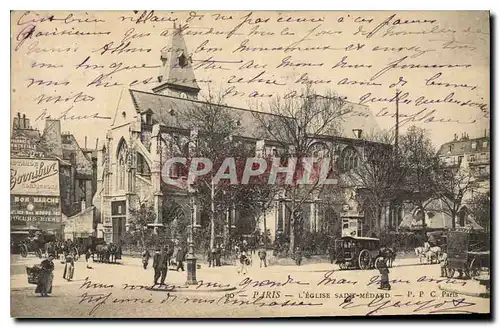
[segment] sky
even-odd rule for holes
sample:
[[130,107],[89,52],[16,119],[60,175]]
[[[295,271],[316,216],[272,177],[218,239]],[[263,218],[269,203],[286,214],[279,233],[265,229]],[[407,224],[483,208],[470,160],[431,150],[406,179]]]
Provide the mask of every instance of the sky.
[[196,68],[195,74],[204,95],[210,90],[224,94],[226,103],[238,107],[266,110],[268,99],[301,91],[310,82],[319,94],[332,90],[352,102],[367,105],[382,129],[390,129],[394,124],[396,90],[401,91],[400,112],[401,132],[413,124],[427,129],[436,147],[465,132],[471,137],[483,136],[489,126],[490,72],[489,19],[487,12],[341,12],[337,11],[305,12],[131,12],[12,12],[11,47],[12,104],[11,114],[24,113],[36,128],[43,129],[45,117],[63,117],[62,130],[74,134],[82,147],[86,136],[89,148],[95,146],[96,138],[103,140],[112,120],[95,117],[113,117],[117,109],[130,104],[129,88],[150,91],[155,83],[142,84],[144,80],[154,82],[159,72],[161,49],[169,46],[174,23],[183,27],[184,38]]

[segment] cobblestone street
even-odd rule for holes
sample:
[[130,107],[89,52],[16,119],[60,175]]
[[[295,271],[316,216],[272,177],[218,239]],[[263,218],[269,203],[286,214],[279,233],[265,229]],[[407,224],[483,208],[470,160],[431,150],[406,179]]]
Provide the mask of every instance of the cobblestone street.
[[[92,269],[86,269],[83,261],[79,260],[76,264],[74,281],[68,282],[62,279],[63,265],[60,261],[55,262],[53,293],[47,299],[34,294],[34,286],[27,283],[25,267],[37,263],[38,259],[31,256],[24,258],[13,255],[11,269],[11,289],[12,315],[16,317],[32,316],[39,317],[62,317],[70,314],[75,317],[219,317],[236,316],[241,317],[262,316],[353,315],[375,315],[413,313],[417,314],[432,313],[455,313],[489,311],[489,299],[453,294],[440,290],[439,285],[450,285],[459,288],[479,289],[475,281],[439,278],[440,269],[438,265],[418,265],[416,259],[398,259],[390,274],[392,291],[378,291],[378,270],[359,270],[337,271],[337,266],[326,263],[308,264],[301,266],[271,266],[259,269],[256,260],[246,275],[239,275],[235,266],[208,268],[203,261],[197,273],[199,285],[184,289],[175,289],[171,292],[146,290],[146,286],[151,286],[153,281],[153,271],[151,267],[144,271],[138,258],[124,257],[120,264],[107,264],[95,263]],[[170,270],[167,277],[168,285],[184,286],[187,273]],[[231,285],[237,289],[227,292],[201,292],[196,289],[213,285],[224,286]]]

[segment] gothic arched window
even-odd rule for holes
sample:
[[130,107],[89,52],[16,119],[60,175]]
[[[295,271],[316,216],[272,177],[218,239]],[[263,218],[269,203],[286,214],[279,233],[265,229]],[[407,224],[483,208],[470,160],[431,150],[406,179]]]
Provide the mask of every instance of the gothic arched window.
[[355,168],[358,166],[359,158],[357,151],[352,147],[346,147],[342,152],[342,154],[340,160],[340,167],[342,171],[346,172]]
[[124,190],[125,188],[125,161],[124,156],[121,156],[119,159],[118,163],[117,174],[117,180],[118,190]]
[[150,179],[151,173],[150,168],[147,162],[141,153],[137,153],[137,173],[143,177]]
[[124,139],[122,138],[119,143],[118,149],[117,152],[117,170],[116,168],[117,178],[116,182],[117,186],[117,190],[125,190],[126,172],[126,162],[127,150],[127,146]]

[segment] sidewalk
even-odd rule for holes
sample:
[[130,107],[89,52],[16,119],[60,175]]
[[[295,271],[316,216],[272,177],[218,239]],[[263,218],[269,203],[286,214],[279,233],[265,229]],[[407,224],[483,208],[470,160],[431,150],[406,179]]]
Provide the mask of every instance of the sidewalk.
[[[55,264],[53,286],[64,286],[74,284],[84,284],[87,278],[93,283],[120,286],[136,286],[136,288],[148,288],[153,285],[154,275],[154,271],[152,267],[152,261],[150,261],[147,270],[143,270],[141,258],[123,257],[118,264],[92,263],[92,269],[86,269],[86,262],[81,260],[75,262],[75,272],[73,281],[69,282],[62,278],[65,265],[58,261],[54,261]],[[201,262],[201,269],[197,269],[197,275],[198,285],[186,287],[187,271],[181,271],[177,272],[170,267],[167,276],[166,283],[168,283],[171,289],[175,286],[176,291],[190,291],[194,289],[198,292],[227,291],[234,290],[243,277],[237,274],[237,268],[234,266],[229,266],[210,268]],[[35,285],[28,283],[25,267],[39,264],[40,260],[36,258],[27,258],[12,264],[16,267],[11,269],[11,290],[35,289]],[[154,289],[165,291],[165,287]],[[233,270],[235,274],[227,274]]]

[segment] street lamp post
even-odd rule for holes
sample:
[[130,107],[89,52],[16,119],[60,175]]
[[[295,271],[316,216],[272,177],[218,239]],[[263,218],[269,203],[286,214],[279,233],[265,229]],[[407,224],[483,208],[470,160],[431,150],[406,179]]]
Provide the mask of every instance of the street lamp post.
[[189,226],[188,237],[188,253],[186,258],[187,266],[187,278],[186,285],[194,285],[198,284],[196,277],[196,259],[194,251],[194,242],[193,238],[194,230],[193,232],[194,226],[194,218],[195,214],[194,203],[194,199],[190,196],[191,218],[191,222]]

